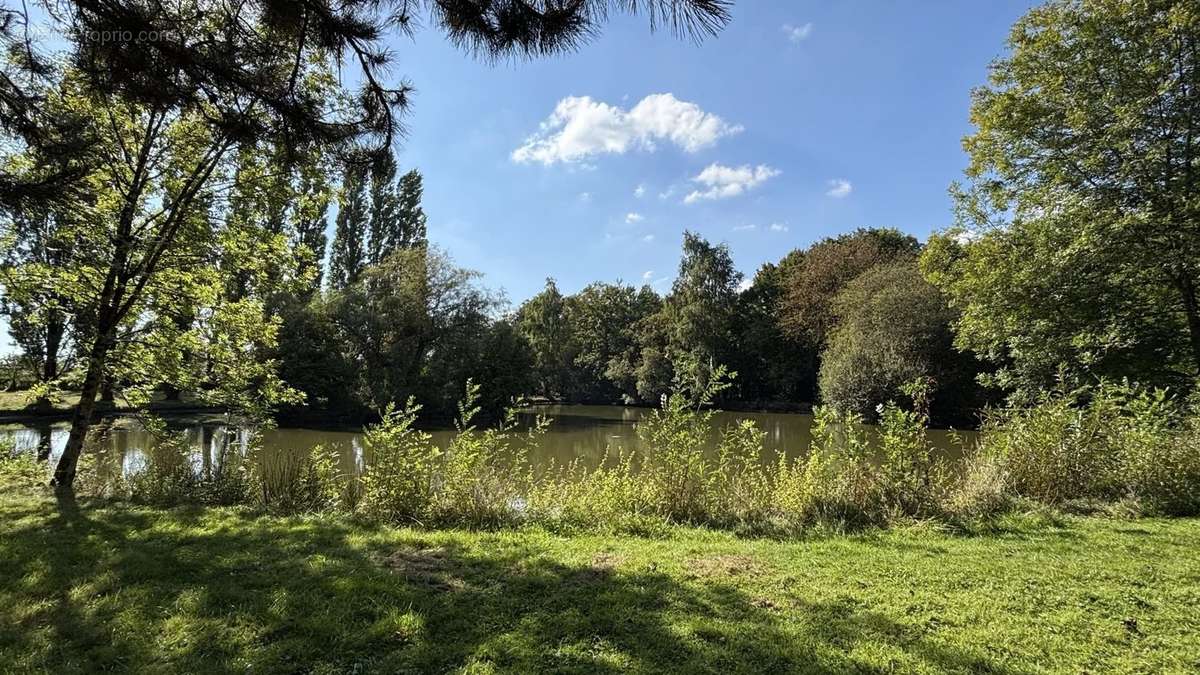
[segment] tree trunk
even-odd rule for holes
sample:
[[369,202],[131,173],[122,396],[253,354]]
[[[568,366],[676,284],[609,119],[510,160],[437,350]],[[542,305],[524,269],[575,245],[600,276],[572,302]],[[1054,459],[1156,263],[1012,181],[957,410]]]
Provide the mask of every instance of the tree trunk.
[[111,405],[115,400],[114,383],[111,375],[105,375],[102,380],[102,384],[100,390],[100,401]]
[[97,396],[100,391],[104,377],[105,363],[112,344],[113,336],[106,330],[97,336],[88,357],[88,365],[78,405],[74,414],[67,443],[57,465],[51,482],[52,486],[69,489],[73,484],[80,455],[91,424]]

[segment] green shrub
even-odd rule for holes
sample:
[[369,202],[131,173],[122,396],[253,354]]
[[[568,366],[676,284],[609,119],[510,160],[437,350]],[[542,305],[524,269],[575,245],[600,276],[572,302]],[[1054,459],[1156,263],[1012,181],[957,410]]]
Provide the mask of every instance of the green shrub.
[[46,483],[48,469],[45,462],[39,462],[34,454],[30,452],[18,452],[10,439],[0,439],[0,484],[8,486],[31,487]]
[[776,502],[783,520],[792,530],[815,526],[838,531],[854,530],[886,522],[886,499],[880,481],[880,471],[872,460],[869,440],[860,415],[852,412],[840,412],[827,406],[814,409],[813,439],[806,459],[789,461],[781,459],[776,471]]
[[607,453],[597,468],[587,469],[578,459],[564,466],[550,467],[532,483],[527,499],[529,519],[555,529],[575,530],[600,528],[618,532],[639,528],[646,519],[658,517],[646,483],[638,474],[632,453],[618,453],[614,459]]
[[[251,482],[248,458],[260,442],[257,434],[248,438],[246,449],[228,442],[218,449],[218,456],[209,467],[198,466],[197,453],[182,434],[167,432],[161,420],[149,419],[142,422],[158,442],[144,451],[144,462],[127,473],[115,468],[113,477],[107,480],[114,495],[127,498],[135,502],[166,506],[184,503],[215,505],[241,504],[249,501]],[[108,458],[107,445],[102,438],[89,438],[89,446],[96,449],[89,453],[95,456],[91,471],[100,472]],[[85,482],[92,483],[95,479],[85,478]]]
[[1126,405],[1128,421],[1119,433],[1119,472],[1126,494],[1148,513],[1160,515],[1190,516],[1200,514],[1200,418],[1193,409],[1187,420],[1179,421],[1179,407],[1163,392],[1159,391],[1132,397]]
[[455,435],[442,463],[434,506],[434,519],[440,524],[492,527],[515,523],[522,519],[525,499],[531,481],[531,472],[527,458],[529,449],[546,429],[547,422],[541,419],[526,433],[516,433],[516,410],[508,409],[499,428],[480,430],[471,423],[481,409],[476,404],[479,399],[479,386],[468,379],[465,400],[460,403]]
[[429,519],[434,498],[435,478],[441,452],[433,443],[430,435],[413,428],[419,408],[411,397],[403,409],[397,410],[391,406],[386,409],[380,423],[367,429],[364,436],[364,465],[359,481],[361,485],[361,498],[358,502],[358,509],[369,518],[396,524],[422,523]]
[[269,511],[280,513],[314,513],[326,511],[352,510],[356,500],[358,483],[353,476],[347,475],[339,469],[339,457],[337,451],[320,445],[312,448],[279,450],[269,453],[259,453],[250,463],[252,467],[251,490],[253,504]]
[[1122,405],[1111,389],[1098,390],[1090,401],[1080,401],[1084,391],[1069,395],[1047,396],[1029,408],[1004,411],[991,417],[982,430],[983,453],[1002,461],[1015,492],[1044,503],[1057,504],[1070,500],[1093,497],[1116,498],[1121,493],[1118,477]]

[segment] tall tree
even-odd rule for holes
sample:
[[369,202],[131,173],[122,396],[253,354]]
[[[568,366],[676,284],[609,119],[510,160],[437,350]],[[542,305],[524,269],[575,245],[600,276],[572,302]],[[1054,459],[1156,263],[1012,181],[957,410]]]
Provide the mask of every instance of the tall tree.
[[422,175],[414,169],[402,175],[397,190],[397,199],[398,203],[396,225],[390,237],[391,248],[412,248],[426,245],[427,241],[426,215],[421,205],[423,193],[423,182]]
[[335,231],[330,256],[330,282],[332,288],[343,289],[356,282],[368,262],[368,225],[369,217],[367,195],[367,168],[359,164],[349,164],[344,172],[339,201],[339,208],[335,223]]
[[399,208],[396,181],[396,162],[393,154],[388,153],[371,168],[370,176],[369,201],[370,199],[369,225],[368,260],[370,264],[377,264],[395,248],[395,232],[397,228],[398,212]]
[[705,381],[712,368],[725,363],[732,354],[734,317],[737,306],[738,288],[743,277],[734,264],[727,244],[714,245],[695,233],[685,231],[679,271],[663,307],[669,338],[670,358],[678,376]]
[[1076,378],[1131,377],[1147,383],[1188,386],[1200,370],[1200,31],[1200,4],[1192,1],[1096,2],[1053,0],[1021,17],[1009,35],[1009,54],[992,64],[989,83],[974,91],[970,118],[977,130],[963,141],[970,158],[966,187],[954,189],[961,222],[926,255],[926,270],[961,311],[956,333],[959,344],[989,358],[1000,367],[998,382],[1010,390],[1035,391],[1064,372]]
[[516,326],[529,345],[534,358],[533,378],[539,394],[552,398],[571,398],[574,394],[576,378],[574,371],[574,361],[577,348],[574,343],[571,325],[568,320],[566,300],[558,288],[554,279],[547,279],[543,290],[524,303],[517,312]]
[[0,301],[0,312],[8,321],[8,330],[43,387],[40,404],[48,403],[49,388],[58,379],[69,356],[73,333],[71,297],[54,280],[56,269],[70,265],[73,246],[67,235],[71,229],[64,221],[69,216],[54,209],[33,209],[15,212],[11,221],[3,227],[4,236],[0,238],[8,251],[0,262],[0,283],[4,291]]

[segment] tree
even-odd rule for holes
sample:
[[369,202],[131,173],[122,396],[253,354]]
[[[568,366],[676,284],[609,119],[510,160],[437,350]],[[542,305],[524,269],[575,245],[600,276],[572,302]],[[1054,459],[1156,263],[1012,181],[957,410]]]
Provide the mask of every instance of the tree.
[[476,284],[478,273],[457,267],[444,253],[432,248],[400,249],[375,266],[367,267],[358,281],[332,296],[330,310],[347,358],[357,374],[355,393],[361,406],[378,411],[393,402],[416,396],[431,414],[450,414],[474,368],[482,365],[482,347],[488,339],[492,315],[501,302]]
[[713,245],[698,235],[685,231],[679,272],[663,307],[669,333],[670,359],[678,376],[690,372],[689,376],[704,380],[709,369],[726,362],[732,352],[732,330],[742,274],[735,268],[727,244]]
[[888,228],[880,229],[872,228],[821,240],[796,257],[784,280],[785,288],[780,304],[780,326],[793,338],[806,341],[818,348],[822,346],[835,323],[835,317],[831,311],[831,301],[846,284],[873,267],[901,259],[915,257],[920,249],[916,239],[897,230]]
[[414,168],[401,177],[397,191],[397,216],[395,226],[388,239],[388,245],[392,248],[412,248],[426,245],[427,237],[426,216],[421,206],[423,191],[423,180],[421,174]]
[[4,237],[7,253],[0,263],[0,282],[5,290],[0,302],[0,312],[8,321],[8,330],[43,388],[38,404],[47,406],[49,391],[69,363],[73,332],[71,298],[56,284],[52,283],[56,269],[68,265],[74,248],[64,234],[70,230],[65,224],[66,214],[53,210],[38,209],[31,212],[19,211],[15,213]]
[[960,223],[926,253],[925,269],[962,313],[956,325],[959,346],[975,350],[1000,367],[995,381],[1010,391],[1029,393],[1052,383],[1062,373],[1075,380],[1127,376],[1148,384],[1190,386],[1200,368],[1200,165],[1200,6],[1193,2],[1151,0],[1133,3],[1054,0],[1022,17],[1011,31],[1008,55],[993,64],[988,84],[973,91],[971,119],[977,130],[963,141],[970,158],[966,187],[954,188]]
[[952,347],[951,322],[954,315],[941,293],[923,278],[912,260],[875,267],[851,281],[834,299],[830,307],[837,322],[821,360],[820,389],[823,402],[841,410],[871,416],[879,404],[904,400],[904,386],[917,380],[930,385],[932,399],[939,404],[938,412],[961,406],[966,401],[954,400],[940,401],[939,391],[951,390],[962,397],[964,381],[969,385],[974,376],[969,357],[957,354]]
[[578,377],[577,396],[580,400],[610,403],[619,399],[637,400],[636,376],[632,375],[640,351],[638,330],[643,321],[661,310],[662,299],[647,286],[638,289],[626,284],[593,283],[567,299],[567,312],[575,347],[574,367]]
[[330,255],[330,282],[332,288],[343,289],[355,283],[368,263],[367,237],[368,221],[368,205],[366,195],[366,169],[363,165],[352,164],[347,166],[343,178],[338,212],[335,223],[335,232]]
[[[235,138],[208,125],[207,111],[151,108],[125,104],[81,86],[71,72],[64,77],[59,102],[76,115],[84,110],[93,123],[89,132],[106,141],[95,146],[97,157],[89,188],[96,196],[94,204],[75,202],[79,215],[68,220],[63,238],[72,242],[72,265],[53,266],[47,283],[71,298],[85,373],[79,403],[54,482],[66,486],[71,484],[97,396],[106,383],[134,374],[137,383],[185,376],[178,354],[185,336],[195,340],[193,354],[205,354],[209,373],[232,385],[259,379],[267,399],[279,393],[270,374],[260,370],[274,367],[267,359],[245,360],[247,346],[272,339],[275,324],[263,320],[260,300],[253,298],[223,300],[220,266],[232,245],[243,237],[237,219],[229,219],[215,229],[210,209],[214,201],[214,176],[227,176],[231,169],[228,157]],[[187,321],[187,304],[203,303],[207,311],[201,324]],[[210,401],[234,401],[231,388],[209,387]],[[236,258],[265,266],[272,257],[245,255]],[[254,396],[236,402],[256,406],[266,401]],[[257,321],[247,320],[243,312],[258,313]]]
[[536,393],[555,399],[574,397],[576,377],[574,370],[574,362],[577,348],[574,342],[573,327],[568,318],[566,301],[553,279],[548,278],[542,291],[525,302],[519,309],[516,316],[516,326],[528,344],[533,356],[533,379]]
[[394,156],[389,153],[373,166],[370,175],[370,183],[369,194],[370,206],[368,230],[369,238],[367,257],[369,264],[377,264],[394,249],[395,233],[399,207],[395,184],[396,176],[396,162]]
[[812,401],[816,389],[817,351],[810,341],[796,338],[783,331],[780,325],[781,306],[790,270],[802,260],[803,252],[793,250],[777,264],[765,263],[755,275],[750,287],[740,293],[733,330],[736,348],[726,363],[739,374],[732,386],[743,400],[791,402]]

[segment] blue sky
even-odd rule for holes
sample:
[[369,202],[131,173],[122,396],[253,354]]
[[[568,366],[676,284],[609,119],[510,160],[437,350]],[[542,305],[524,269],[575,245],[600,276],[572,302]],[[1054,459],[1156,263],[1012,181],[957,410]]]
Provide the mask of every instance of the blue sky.
[[[985,80],[987,63],[1001,54],[1010,25],[1032,5],[1028,2],[775,2],[739,0],[731,23],[721,34],[698,45],[665,32],[651,33],[644,17],[616,15],[600,37],[572,54],[539,60],[490,64],[456,50],[433,28],[390,39],[396,61],[390,75],[409,80],[416,90],[406,122],[410,132],[399,148],[399,165],[423,171],[430,238],[464,266],[481,271],[487,286],[505,290],[514,305],[540,290],[546,277],[554,277],[566,293],[595,281],[650,282],[663,293],[677,268],[682,231],[689,229],[729,246],[740,269],[750,277],[760,265],[825,236],[867,226],[894,226],[922,238],[952,221],[947,188],[967,163],[959,142],[968,131],[969,91]],[[0,350],[9,351],[6,332]]]
[[[430,236],[462,265],[484,272],[487,285],[505,289],[514,304],[537,292],[546,277],[554,277],[564,291],[574,291],[594,280],[650,281],[665,291],[677,267],[682,232],[687,228],[730,245],[736,263],[749,277],[759,266],[822,237],[864,226],[894,226],[922,238],[952,221],[947,189],[966,165],[960,142],[968,130],[969,91],[985,80],[987,63],[1001,54],[1010,25],[1031,6],[1029,2],[772,2],[741,0],[725,32],[699,45],[664,33],[651,34],[644,18],[618,16],[597,39],[570,56],[491,65],[456,51],[433,29],[393,40],[397,74],[407,77],[416,89],[399,163],[424,172]],[[562,125],[538,133],[564,99]]]

